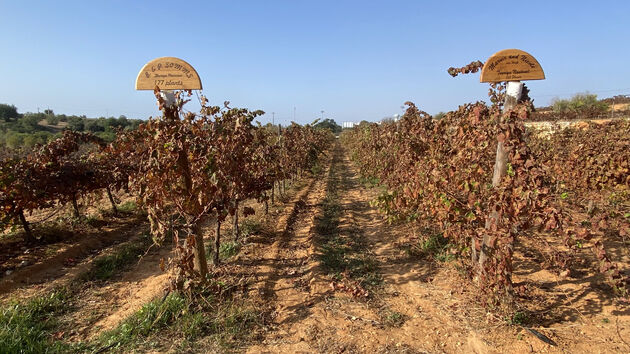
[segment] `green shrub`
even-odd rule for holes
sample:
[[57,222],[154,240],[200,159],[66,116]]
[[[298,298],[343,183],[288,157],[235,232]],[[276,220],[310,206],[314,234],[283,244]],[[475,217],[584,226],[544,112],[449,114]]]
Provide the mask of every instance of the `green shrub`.
[[608,109],[608,104],[597,99],[597,95],[584,93],[574,95],[571,99],[554,99],[552,102],[553,111],[560,113],[574,112],[577,113],[585,112],[598,113],[606,112]]

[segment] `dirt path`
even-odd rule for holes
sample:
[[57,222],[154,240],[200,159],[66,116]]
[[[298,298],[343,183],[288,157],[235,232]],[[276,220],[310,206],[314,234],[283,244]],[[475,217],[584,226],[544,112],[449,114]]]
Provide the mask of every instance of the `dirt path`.
[[[598,325],[599,318],[582,319],[579,323],[558,321],[552,328],[536,328],[537,331],[554,339],[559,346],[550,346],[518,326],[511,326],[503,319],[497,318],[480,306],[455,266],[442,266],[431,259],[412,259],[398,244],[414,236],[413,225],[389,225],[369,203],[378,191],[366,189],[360,184],[357,172],[345,152],[339,146],[334,152],[333,162],[324,180],[316,181],[311,192],[302,197],[305,201],[292,230],[275,242],[273,252],[263,249],[259,274],[267,275],[260,290],[275,310],[272,328],[263,341],[249,348],[248,353],[270,352],[275,353],[311,352],[406,353],[493,353],[514,352],[518,353],[541,352],[622,352],[627,349],[621,338],[630,331],[626,316],[615,319],[620,323],[612,324],[606,319]],[[367,299],[356,291],[356,282],[346,279],[334,280],[322,265],[322,257],[326,256],[323,243],[327,237],[319,229],[318,222],[331,206],[338,208],[338,219],[332,220],[335,236],[344,244],[358,244],[356,255],[344,254],[344,258],[366,260],[361,267],[373,261],[381,283]]]
[[12,298],[25,298],[48,291],[55,287],[65,286],[79,275],[89,269],[95,256],[110,253],[121,243],[135,240],[148,230],[148,224],[141,217],[130,216],[128,217],[114,220],[111,225],[102,228],[98,234],[90,234],[69,245],[62,245],[49,257],[44,258],[33,264],[17,270],[11,274],[0,279],[0,299]]
[[85,338],[93,337],[102,332],[114,328],[144,305],[165,292],[168,284],[169,274],[161,270],[159,266],[161,259],[167,259],[172,253],[171,245],[166,245],[144,256],[135,266],[113,282],[110,282],[105,286],[89,292],[89,296],[82,296],[81,300],[85,307],[77,313],[89,313],[95,316],[84,333]]
[[323,174],[326,178],[312,178],[307,187],[301,190],[293,201],[294,209],[284,218],[279,220],[275,232],[275,240],[269,248],[260,248],[253,258],[252,266],[256,267],[256,272],[262,279],[253,287],[264,300],[270,302],[273,309],[271,331],[260,345],[253,346],[248,349],[249,353],[270,352],[292,352],[309,351],[309,345],[300,339],[308,335],[308,331],[312,327],[313,311],[317,311],[319,316],[323,315],[316,304],[320,304],[331,290],[326,288],[326,282],[318,267],[313,240],[315,219],[319,213],[320,204],[325,196],[326,183],[335,167],[335,161],[333,157],[332,166],[328,165]]
[[[468,334],[460,335],[457,341],[450,340],[454,334],[443,321],[436,322],[434,327],[451,338],[436,336],[429,319],[436,314],[422,313],[422,308],[434,309],[435,305],[422,297],[416,287],[432,271],[429,266],[422,268],[415,264],[392,263],[401,251],[394,248],[388,235],[392,230],[369,204],[371,197],[359,183],[358,178],[350,162],[341,149],[337,149],[325,181],[319,181],[314,193],[309,196],[305,211],[311,211],[311,215],[304,215],[293,232],[287,235],[285,246],[278,249],[278,254],[269,258],[278,266],[270,279],[274,286],[269,295],[276,307],[275,330],[259,345],[251,347],[248,352],[272,352],[277,353],[306,352],[431,352],[447,350],[445,342],[453,342],[453,347],[462,346]],[[378,261],[378,271],[383,279],[383,288],[370,301],[348,292],[342,282],[332,282],[325,274],[320,261],[321,253],[316,222],[323,213],[321,201],[336,189],[340,210],[337,231],[340,235],[364,244],[366,255]]]

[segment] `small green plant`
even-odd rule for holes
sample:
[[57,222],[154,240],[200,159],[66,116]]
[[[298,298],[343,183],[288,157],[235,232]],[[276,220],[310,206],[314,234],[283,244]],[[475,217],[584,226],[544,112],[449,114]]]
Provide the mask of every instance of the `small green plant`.
[[222,260],[224,260],[232,257],[237,254],[240,250],[240,243],[232,241],[230,242],[225,242],[220,245],[219,251],[219,255]]
[[321,165],[318,160],[313,165],[310,170],[313,175],[316,176],[320,175],[321,174],[323,170]]
[[127,201],[121,204],[117,207],[119,212],[126,213],[133,213],[137,208],[137,204],[133,201]]
[[435,259],[439,261],[440,262],[445,262],[443,263],[450,262],[456,259],[456,255],[451,253],[445,252],[441,252],[435,256]]
[[515,172],[513,167],[511,163],[508,162],[507,165],[507,172],[508,176],[513,177],[515,176]]
[[403,325],[407,318],[404,314],[392,310],[386,309],[380,313],[381,320],[384,325],[391,327],[399,327]]
[[144,251],[144,241],[141,245],[136,243],[124,246],[122,249],[115,253],[96,260],[92,268],[86,272],[82,274],[80,278],[85,281],[96,281],[94,280],[103,281],[109,279],[118,271],[122,268],[127,266],[138,260],[138,258]]
[[360,183],[365,186],[368,187],[375,187],[379,185],[379,181],[378,178],[374,177],[360,177]]
[[524,325],[528,322],[528,317],[526,313],[521,311],[517,311],[511,316],[509,316],[505,318],[506,322],[510,325]]
[[248,237],[249,236],[260,232],[262,228],[260,221],[252,219],[246,219],[241,223],[240,227],[241,233],[244,237]]
[[97,227],[102,220],[99,219],[94,216],[90,215],[88,216],[86,216],[84,220],[85,224],[89,225],[93,227]]
[[449,261],[454,259],[454,255],[447,253],[448,248],[449,244],[447,239],[441,234],[433,234],[423,241],[420,245],[421,250],[425,253],[433,256],[437,260],[443,262]]

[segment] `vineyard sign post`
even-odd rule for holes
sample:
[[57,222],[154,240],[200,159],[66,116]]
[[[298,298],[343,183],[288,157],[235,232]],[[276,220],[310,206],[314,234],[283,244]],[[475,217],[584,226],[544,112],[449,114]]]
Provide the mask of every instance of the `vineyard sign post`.
[[153,91],[156,87],[162,90],[202,90],[202,85],[198,73],[190,64],[181,59],[173,57],[162,57],[150,61],[144,65],[137,77],[135,85],[136,90],[149,90]]
[[[165,104],[163,107],[164,119],[179,120],[179,109],[176,105],[175,90],[201,90],[202,86],[200,78],[196,70],[184,60],[173,57],[161,57],[150,61],[142,67],[136,79],[135,90],[151,90],[159,93]],[[195,244],[193,249],[194,261],[194,268],[203,278],[208,272],[208,267],[205,252],[202,232],[200,222],[196,221],[190,227],[190,231],[194,236]],[[182,144],[178,156],[178,166],[182,174],[186,194],[190,195],[192,191],[192,179],[187,144]],[[204,208],[197,203],[194,207],[196,212]]]
[[[528,53],[517,49],[506,49],[493,54],[483,65],[480,77],[480,82],[493,83],[507,82],[505,99],[503,109],[506,112],[514,108],[521,97],[523,86],[522,80],[540,80],[545,79],[544,72],[538,61]],[[492,181],[492,186],[496,188],[507,173],[507,154],[503,142],[498,142]],[[479,263],[482,270],[485,262],[488,256],[488,246],[490,242],[489,236],[487,233],[483,238],[479,255]],[[498,215],[495,210],[486,222],[486,229],[490,228],[492,223],[498,221]],[[476,260],[476,248],[473,243],[473,260]]]

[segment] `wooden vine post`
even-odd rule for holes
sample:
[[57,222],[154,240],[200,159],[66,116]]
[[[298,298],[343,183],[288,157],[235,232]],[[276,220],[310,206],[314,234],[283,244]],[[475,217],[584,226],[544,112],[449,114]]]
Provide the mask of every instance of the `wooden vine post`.
[[[163,109],[164,119],[169,120],[179,120],[179,108],[176,101],[175,90],[202,90],[202,85],[198,73],[190,64],[178,58],[170,57],[162,57],[150,61],[141,69],[137,77],[135,85],[136,90],[159,90]],[[204,277],[208,274],[208,267],[205,252],[201,225],[204,220],[200,218],[193,220],[189,226],[189,231],[194,238],[193,257],[194,270]],[[183,185],[186,194],[192,196],[193,185],[192,176],[188,155],[188,144],[183,144],[178,154],[177,164],[183,179]],[[195,198],[191,198],[194,204],[192,208],[199,213],[203,208]]]
[[[523,86],[522,80],[541,80],[546,78],[541,66],[535,58],[529,54],[521,50],[515,49],[505,49],[494,54],[484,63],[481,73],[480,82],[485,83],[498,83],[507,82],[505,99],[503,107],[504,113],[513,109],[517,104],[521,97]],[[497,145],[496,155],[492,180],[492,187],[495,188],[499,186],[507,173],[508,157],[508,152],[505,147],[503,142],[499,141]],[[484,265],[492,251],[490,244],[490,236],[487,232],[483,237],[482,242],[479,248],[479,253],[477,256],[475,240],[473,238],[472,253],[473,261],[479,261],[480,272],[484,272]],[[485,227],[488,231],[492,226],[498,222],[498,213],[494,210],[486,221]]]

